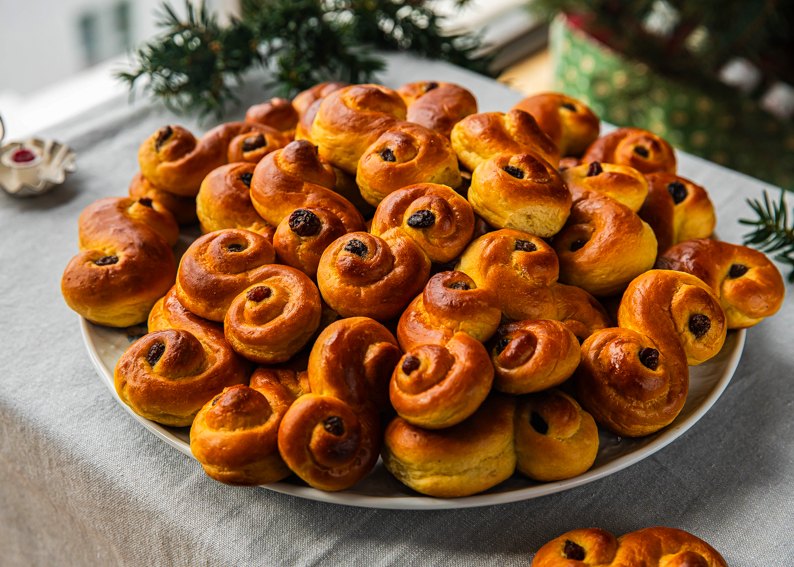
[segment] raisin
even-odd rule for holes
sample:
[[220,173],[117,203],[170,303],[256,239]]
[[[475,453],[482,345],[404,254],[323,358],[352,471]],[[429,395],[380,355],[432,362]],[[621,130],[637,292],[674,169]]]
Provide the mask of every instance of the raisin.
[[707,316],[700,314],[694,314],[689,321],[689,328],[693,335],[698,339],[704,336],[709,330],[711,326],[711,321]]
[[597,176],[603,172],[603,169],[600,162],[595,161],[590,163],[586,176],[589,177]]
[[537,250],[537,246],[532,242],[524,240],[515,240],[515,250],[517,251],[532,252]]
[[304,209],[297,209],[291,213],[288,221],[290,229],[296,234],[302,237],[308,237],[316,234],[322,229],[322,224],[318,216],[312,212]]
[[323,426],[325,430],[333,435],[337,436],[341,436],[345,433],[345,429],[343,420],[339,417],[335,416],[332,416],[325,419],[323,423]]
[[150,366],[154,366],[161,358],[164,353],[166,348],[164,343],[158,342],[151,346],[147,355],[147,361]]
[[729,273],[730,278],[738,278],[742,276],[750,269],[746,266],[741,264],[732,264]]
[[639,358],[641,363],[646,367],[653,371],[657,370],[659,359],[659,351],[655,349],[646,347],[639,351]]
[[519,168],[513,166],[507,165],[502,168],[505,172],[514,177],[518,179],[524,179],[524,171]]
[[575,105],[571,103],[565,102],[567,103],[562,103],[561,106],[566,109],[573,112],[576,112],[577,109]]
[[149,208],[153,208],[153,203],[152,199],[143,197],[145,198],[140,198],[138,201],[141,205]]
[[246,295],[247,299],[255,302],[259,302],[270,297],[272,295],[272,291],[269,287],[265,286],[257,286],[249,290]]
[[635,154],[636,154],[644,158],[648,158],[650,154],[647,148],[643,146],[635,146],[633,150]]
[[459,281],[460,282],[455,282],[449,286],[450,289],[459,290],[470,290],[471,288],[468,283]]
[[245,173],[241,174],[238,178],[243,184],[250,188],[253,174],[249,172],[250,173]]
[[104,266],[116,264],[119,260],[118,256],[113,255],[109,255],[100,258],[94,261],[95,264],[99,266]]
[[243,140],[243,147],[242,145],[243,152],[250,152],[263,147],[267,146],[267,140],[263,134],[260,133],[253,136],[249,136]]
[[173,133],[173,129],[169,126],[165,126],[159,130],[158,129],[157,136],[155,142],[155,149],[159,150],[162,145],[170,138]]
[[410,215],[407,221],[408,226],[415,228],[427,228],[433,226],[436,220],[435,216],[430,210],[419,210]]
[[537,413],[532,410],[530,418],[530,424],[534,430],[543,435],[547,433],[549,428],[548,423]]
[[435,89],[439,87],[439,84],[436,82],[431,82],[426,84],[424,89],[426,93],[427,92],[428,92]]
[[396,162],[396,158],[393,152],[390,148],[386,148],[380,152],[380,157],[381,157],[383,161],[390,162]]
[[212,404],[210,404],[214,407],[217,403],[219,400],[221,396],[219,395],[212,400]]
[[412,372],[420,367],[420,361],[418,358],[411,355],[407,355],[404,360],[402,366],[402,371],[407,375],[411,374]]
[[675,205],[680,203],[685,200],[688,194],[687,188],[684,184],[679,181],[674,181],[667,185],[667,189],[672,197]]
[[368,252],[368,248],[364,243],[357,239],[352,239],[345,244],[344,249],[346,251],[356,255],[363,259],[365,258]]
[[583,561],[585,558],[585,551],[583,547],[569,540],[566,540],[564,549],[564,553],[567,559],[572,560],[579,561]]
[[508,338],[502,338],[497,341],[496,345],[496,349],[497,355],[501,354],[506,348],[508,346],[512,339]]
[[243,244],[231,244],[226,247],[227,251],[234,253],[237,253],[241,252],[247,248],[247,246]]
[[570,246],[570,251],[573,252],[577,251],[583,247],[588,241],[589,240],[583,239],[578,239],[574,241],[573,241]]

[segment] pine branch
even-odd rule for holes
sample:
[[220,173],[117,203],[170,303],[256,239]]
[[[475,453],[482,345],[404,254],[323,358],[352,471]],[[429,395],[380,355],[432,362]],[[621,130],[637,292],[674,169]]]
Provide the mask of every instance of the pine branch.
[[[744,243],[766,253],[775,253],[774,258],[780,262],[794,268],[794,226],[789,227],[789,218],[788,207],[785,197],[785,191],[781,190],[780,202],[771,202],[768,194],[764,190],[763,197],[763,203],[758,200],[747,200],[748,205],[752,208],[758,218],[753,220],[743,219],[738,220],[742,224],[755,227],[753,231],[744,236]],[[794,271],[788,275],[789,282],[794,283]]]

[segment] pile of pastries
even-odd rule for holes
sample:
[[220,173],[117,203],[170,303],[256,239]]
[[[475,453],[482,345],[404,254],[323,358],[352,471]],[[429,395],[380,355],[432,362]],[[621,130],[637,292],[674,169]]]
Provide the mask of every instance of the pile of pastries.
[[[714,208],[704,188],[676,174],[676,156],[669,143],[648,131],[624,127],[599,138],[600,120],[581,102],[561,94],[542,94],[526,99],[507,112],[479,113],[474,95],[456,84],[422,81],[393,90],[379,85],[318,84],[290,101],[276,98],[248,110],[245,122],[222,124],[198,139],[180,126],[164,126],[139,146],[139,170],[126,197],[101,199],[88,207],[79,219],[80,250],[63,273],[62,292],[70,307],[93,323],[124,328],[147,321],[149,333],[132,344],[118,362],[114,378],[118,396],[138,414],[165,425],[190,427],[191,450],[211,478],[236,485],[266,484],[294,474],[315,488],[332,491],[350,488],[369,474],[379,458],[399,481],[423,494],[453,498],[487,490],[518,472],[538,481],[556,481],[584,473],[597,458],[599,426],[619,436],[647,436],[670,424],[682,409],[688,393],[689,368],[718,354],[729,329],[750,327],[779,310],[786,289],[777,268],[759,251],[710,239],[715,226]],[[199,221],[203,233],[177,262],[172,249],[181,227]]]

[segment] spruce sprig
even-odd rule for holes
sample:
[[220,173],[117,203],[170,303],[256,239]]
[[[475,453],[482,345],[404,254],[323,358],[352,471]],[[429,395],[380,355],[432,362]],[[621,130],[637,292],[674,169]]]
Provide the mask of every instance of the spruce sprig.
[[[771,201],[767,192],[763,192],[763,203],[756,199],[747,199],[748,204],[757,215],[758,219],[739,219],[740,224],[755,226],[754,230],[744,236],[744,243],[766,253],[775,253],[775,259],[782,263],[794,268],[794,227],[789,227],[789,218],[788,207],[785,197],[785,191],[781,191],[780,202]],[[794,270],[788,276],[789,282],[794,283]]]
[[425,0],[242,0],[242,17],[222,26],[215,15],[209,13],[203,1],[196,7],[191,0],[185,0],[187,18],[181,20],[170,5],[164,3],[159,24],[163,33],[134,53],[134,69],[116,75],[132,87],[140,78],[148,78],[146,90],[176,111],[222,116],[228,104],[238,102],[234,88],[241,83],[243,73],[256,66],[266,66],[281,96],[288,96],[322,81],[337,80],[353,83],[370,82],[386,65],[382,59],[372,54],[373,49],[410,51],[425,57],[441,59],[481,72],[487,72],[489,59],[475,55],[481,45],[479,36],[470,34],[444,36],[441,28],[442,18],[433,12]]

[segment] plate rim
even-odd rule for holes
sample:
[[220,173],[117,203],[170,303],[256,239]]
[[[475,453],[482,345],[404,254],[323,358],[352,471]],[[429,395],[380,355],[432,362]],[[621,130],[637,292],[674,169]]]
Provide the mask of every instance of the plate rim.
[[[730,383],[743,353],[746,340],[746,329],[737,329],[736,334],[736,344],[718,381],[695,411],[685,419],[661,434],[657,439],[626,455],[621,456],[596,470],[591,470],[570,479],[540,484],[503,493],[484,493],[458,498],[437,498],[419,494],[394,497],[365,495],[351,492],[326,492],[312,487],[280,482],[259,486],[268,490],[301,498],[340,505],[379,509],[422,510],[438,510],[471,508],[507,504],[545,496],[581,486],[621,471],[661,450],[680,437],[697,423],[716,402]],[[91,322],[80,316],[81,333],[93,366],[118,404],[140,424],[155,436],[180,452],[195,460],[187,444],[177,439],[162,426],[138,415],[120,399],[113,385],[113,372],[104,363],[90,334]]]

